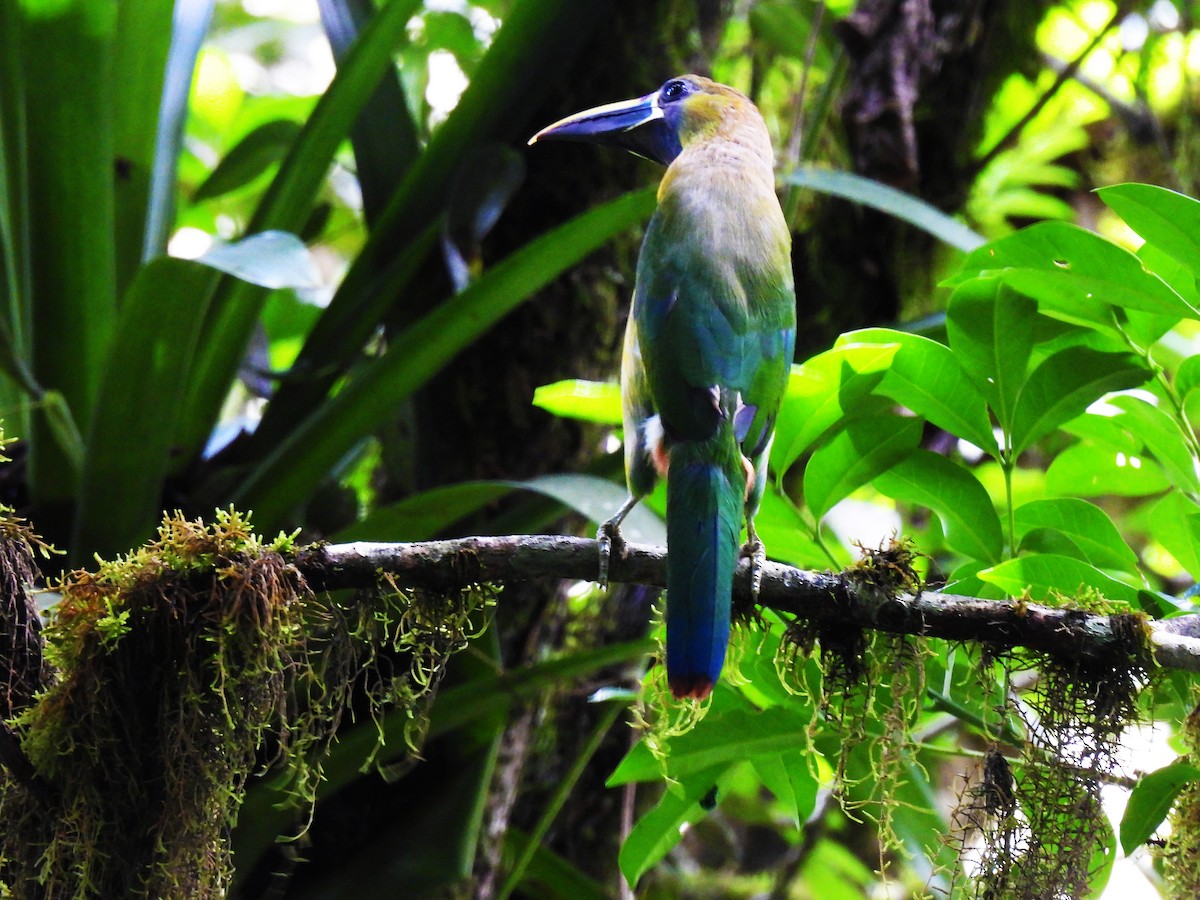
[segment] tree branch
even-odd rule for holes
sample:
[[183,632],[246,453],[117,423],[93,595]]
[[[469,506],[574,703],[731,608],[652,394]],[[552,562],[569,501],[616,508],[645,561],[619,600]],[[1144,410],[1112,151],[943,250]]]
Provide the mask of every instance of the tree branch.
[[[938,592],[890,594],[857,581],[852,573],[818,573],[769,562],[764,567],[759,604],[819,626],[843,626],[961,641],[974,641],[1005,648],[1024,647],[1070,658],[1102,663],[1125,645],[1128,617],[1098,614],[1017,600],[994,601]],[[449,589],[474,583],[519,581],[546,578],[595,580],[598,574],[598,546],[595,540],[565,536],[477,537],[405,544],[364,542],[308,547],[297,555],[296,564],[311,586],[320,590],[372,585],[381,573],[389,574],[398,586]],[[1158,665],[1200,673],[1200,615],[1145,622]],[[664,587],[666,577],[666,551],[662,548],[627,543],[620,554],[614,551],[609,573],[612,581]],[[750,602],[750,563],[742,558],[735,577],[734,599]]]

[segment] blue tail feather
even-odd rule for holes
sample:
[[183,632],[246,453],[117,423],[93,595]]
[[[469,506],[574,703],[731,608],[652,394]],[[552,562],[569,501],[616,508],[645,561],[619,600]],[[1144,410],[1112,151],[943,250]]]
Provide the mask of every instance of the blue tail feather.
[[722,670],[729,637],[732,582],[738,556],[743,490],[716,462],[699,458],[694,445],[680,444],[672,448],[667,480],[668,576],[667,599],[667,665],[669,685],[675,697],[707,697]]

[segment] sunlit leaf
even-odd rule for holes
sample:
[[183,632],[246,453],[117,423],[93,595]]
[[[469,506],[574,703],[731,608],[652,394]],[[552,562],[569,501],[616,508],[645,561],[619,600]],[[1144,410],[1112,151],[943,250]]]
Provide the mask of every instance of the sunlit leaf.
[[1142,441],[1144,446],[1155,458],[1172,481],[1180,488],[1193,493],[1200,492],[1200,473],[1197,461],[1190,451],[1182,429],[1173,417],[1141,396],[1123,395],[1108,399],[1108,404],[1124,411],[1124,415],[1119,418],[1119,423]]
[[972,377],[976,386],[986,398],[1002,427],[1010,430],[1015,401],[1025,382],[1029,360],[1035,344],[1038,317],[1035,302],[1014,291],[997,278],[967,280],[955,290],[947,307],[946,322],[949,345],[959,363]]
[[1162,187],[1146,184],[1127,183],[1098,188],[1095,193],[1140,236],[1195,272],[1200,272],[1200,202],[1177,192]]
[[1189,318],[1200,318],[1200,313],[1160,278],[1147,270],[1137,256],[1113,242],[1073,225],[1060,222],[1043,222],[988,244],[970,253],[958,275],[947,283],[954,285],[987,272],[1038,301],[1041,311],[1075,322],[1112,329],[1112,306]]
[[1052,494],[1083,496],[1099,496],[1107,494],[1122,496],[1139,496],[1157,493],[1170,487],[1170,483],[1160,467],[1152,460],[1136,454],[1091,442],[1083,442],[1067,448],[1056,456],[1046,473],[1046,488]]
[[1032,443],[1080,414],[1093,402],[1107,392],[1133,387],[1147,380],[1151,373],[1131,354],[1114,354],[1100,353],[1084,346],[1075,346],[1062,350],[1043,362],[1031,373],[1017,398],[1012,417],[1012,442],[1014,452],[1019,454]]
[[805,502],[814,516],[819,519],[836,503],[908,455],[920,442],[924,423],[921,419],[891,415],[855,418],[811,455],[804,474],[804,488]]
[[851,200],[871,207],[908,222],[949,245],[965,252],[973,250],[984,243],[984,239],[964,224],[921,199],[874,180],[846,171],[801,167],[785,176],[785,182]]
[[1076,559],[1048,554],[1037,554],[1008,560],[978,573],[980,579],[999,587],[1011,596],[1019,596],[1027,590],[1034,599],[1041,600],[1057,596],[1072,597],[1084,586],[1098,591],[1107,599],[1127,604],[1136,609],[1142,608],[1139,590],[1109,576],[1095,567]]
[[873,328],[848,333],[840,338],[834,348],[846,343],[897,343],[899,347],[882,381],[874,391],[889,397],[957,437],[964,438],[987,452],[997,455],[996,441],[987,416],[986,402],[950,349],[945,345],[915,334],[880,328]]
[[1088,562],[1097,567],[1118,569],[1132,573],[1137,571],[1138,558],[1122,537],[1116,526],[1103,510],[1089,502],[1074,498],[1054,498],[1028,502],[1018,507],[1014,515],[1018,539],[1035,529],[1050,529],[1067,537],[1083,552]]
[[570,379],[538,387],[534,391],[533,404],[557,416],[612,425],[622,425],[620,386],[612,382],[597,382],[578,379]]
[[266,231],[251,235],[233,243],[215,245],[202,256],[197,261],[249,283],[273,289],[283,288],[310,289],[320,286],[321,279],[305,245],[295,235],[280,231]]
[[1000,559],[1003,546],[1003,537],[1000,521],[990,498],[981,483],[965,468],[940,455],[924,450],[918,450],[905,459],[874,479],[871,483],[885,495],[932,509],[943,522],[947,544],[955,550],[977,560],[992,562]]
[[1131,792],[1120,826],[1121,847],[1127,856],[1149,839],[1164,821],[1181,790],[1189,784],[1200,781],[1200,768],[1185,762],[1176,762],[1142,776]]
[[859,344],[845,341],[832,350],[816,355],[797,367],[793,365],[777,422],[771,462],[776,472],[783,473],[823,433],[853,411],[880,382],[900,346],[897,342],[881,344]]
[[1179,563],[1194,578],[1200,579],[1200,509],[1195,502],[1176,490],[1168,493],[1155,504],[1148,518],[1152,535]]

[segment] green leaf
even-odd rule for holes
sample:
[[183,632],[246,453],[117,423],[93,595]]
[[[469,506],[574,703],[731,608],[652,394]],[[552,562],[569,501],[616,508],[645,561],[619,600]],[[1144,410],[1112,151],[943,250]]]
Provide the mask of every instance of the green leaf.
[[171,41],[166,62],[154,139],[153,169],[150,178],[148,203],[142,240],[142,258],[147,261],[165,253],[174,221],[177,186],[177,168],[183,141],[193,74],[200,49],[208,33],[216,0],[196,0],[185,4],[175,3],[170,27]]
[[[380,9],[342,61],[332,82],[317,104],[263,196],[246,230],[250,233],[275,230],[297,233],[302,229],[332,159],[362,107],[392,62],[392,52],[420,4],[419,0],[391,0]],[[220,282],[196,362],[177,442],[191,449],[203,443],[226,396],[266,297],[262,288],[227,279]]]
[[1166,549],[1193,578],[1200,579],[1200,509],[1195,502],[1176,491],[1171,491],[1155,504],[1148,517],[1151,532],[1156,541]]
[[882,414],[852,420],[812,454],[805,469],[803,489],[806,503],[815,518],[819,520],[833,505],[908,455],[919,444],[923,429],[923,419]]
[[1141,237],[1189,268],[1194,274],[1200,272],[1200,201],[1165,188],[1146,184],[1126,183],[1096,189],[1096,194]]
[[[719,713],[711,712],[700,726],[671,740],[670,753],[666,760],[668,778],[680,779],[761,755],[774,755],[795,749],[809,722],[809,715],[784,707],[775,707],[761,711],[735,708]],[[624,758],[606,782],[609,787],[632,782],[660,781],[663,774],[659,760],[651,754],[643,742],[639,742]]]
[[[156,153],[156,130],[164,96],[164,83],[168,73],[167,59],[173,38],[173,0],[148,0],[139,3],[117,4],[116,39],[114,43],[114,71],[119,73],[119,88],[113,96],[113,143],[116,177],[113,181],[117,279],[118,295],[126,289],[144,256],[145,227],[149,207],[152,176]],[[172,148],[165,146],[161,152],[171,152]]]
[[802,568],[828,567],[831,560],[821,546],[816,543],[811,533],[811,524],[806,522],[797,508],[773,480],[768,485],[758,512],[754,518],[755,528],[770,558]]
[[310,289],[321,286],[321,278],[303,242],[293,234],[281,231],[265,231],[245,237],[240,241],[215,245],[196,261],[249,283],[273,289],[285,288]]
[[946,323],[949,345],[957,360],[972,378],[994,412],[1003,429],[1011,433],[1012,414],[1017,397],[1024,386],[1030,358],[1035,344],[1039,317],[1034,301],[1012,290],[999,278],[980,278],[962,283],[954,292],[947,307]]
[[702,802],[715,791],[719,791],[720,784],[734,764],[724,764],[701,772],[681,783],[679,791],[665,791],[657,804],[637,822],[627,837],[619,853],[619,866],[628,884],[634,887],[642,875],[666,855],[682,838],[682,826],[703,819],[708,813]]
[[1126,451],[1090,442],[1083,442],[1067,448],[1054,459],[1046,473],[1046,488],[1049,493],[1062,495],[1099,496],[1108,494],[1120,496],[1140,496],[1158,493],[1170,488],[1170,482],[1156,463]]
[[1055,353],[1034,369],[1017,398],[1012,418],[1012,444],[1014,453],[1019,454],[1031,444],[1080,414],[1093,402],[1109,391],[1133,387],[1146,381],[1150,375],[1137,358],[1129,354],[1102,353],[1083,346],[1073,346]]
[[1008,560],[978,573],[979,578],[1002,589],[1008,596],[1018,596],[1027,590],[1037,600],[1047,599],[1053,594],[1069,597],[1074,596],[1083,585],[1097,590],[1107,599],[1127,604],[1135,609],[1140,609],[1142,605],[1138,589],[1116,580],[1093,566],[1076,559],[1049,554],[1040,554]]
[[1073,225],[1060,222],[1044,222],[993,242],[973,251],[964,262],[960,273],[947,283],[954,285],[986,273],[999,277],[1016,290],[1037,300],[1042,312],[1074,322],[1112,329],[1112,306],[1189,318],[1200,318],[1200,310],[1195,309],[1160,278],[1145,269],[1139,257],[1111,241]]
[[[24,226],[30,289],[22,316],[32,340],[32,370],[43,385],[58,392],[76,423],[90,420],[117,313],[117,286],[114,192],[114,39],[118,6],[106,0],[78,0],[69,4],[18,5],[17,27],[23,90],[21,112],[26,141]],[[73,464],[44,416],[37,416],[30,435],[29,484],[35,504],[71,501],[79,484]]]
[[1181,790],[1187,785],[1200,780],[1200,768],[1185,762],[1176,762],[1142,776],[1133,789],[1120,824],[1120,842],[1126,857],[1147,841],[1164,821]]
[[983,486],[967,469],[940,455],[924,450],[918,450],[873,480],[873,485],[885,495],[932,509],[938,514],[944,526],[947,544],[955,550],[977,560],[993,563],[1001,558],[1003,543],[1001,524],[991,500]]
[[1084,554],[1086,561],[1097,567],[1116,569],[1132,573],[1138,572],[1138,557],[1125,542],[1117,528],[1105,512],[1089,502],[1074,498],[1056,498],[1031,501],[1017,508],[1014,515],[1018,539],[1036,529],[1050,529],[1070,539]]
[[761,754],[754,757],[752,763],[760,779],[786,809],[799,828],[814,810],[819,785],[811,770],[807,753],[797,748],[777,754]]
[[872,328],[848,333],[838,339],[835,348],[847,343],[894,343],[900,345],[876,393],[884,394],[941,428],[972,443],[996,457],[998,449],[987,414],[985,398],[977,389],[948,346],[918,335],[881,328]]
[[874,208],[914,225],[949,245],[965,252],[970,252],[984,243],[984,239],[961,222],[922,200],[877,181],[846,171],[802,167],[783,177],[784,182],[851,200]]
[[1174,387],[1181,400],[1186,398],[1200,383],[1200,355],[1194,355],[1184,360],[1175,374]]
[[356,442],[370,433],[399,403],[439,371],[449,360],[536,291],[621,231],[645,216],[654,200],[653,194],[643,191],[618,198],[578,217],[531,242],[495,266],[463,292],[445,301],[424,319],[394,337],[384,355],[363,366],[345,388],[297,426],[248,477],[232,499],[241,506],[255,510],[257,526],[267,532],[278,525],[300,497],[304,497]]
[[1140,396],[1123,395],[1108,399],[1107,404],[1124,411],[1124,415],[1119,417],[1119,423],[1143,442],[1144,447],[1152,454],[1175,485],[1188,492],[1195,493],[1200,492],[1200,475],[1197,468],[1197,461],[1190,452],[1187,440],[1177,421],[1161,409]]
[[247,184],[264,172],[272,165],[282,160],[300,133],[301,124],[289,119],[276,119],[262,124],[245,135],[220,161],[208,176],[193,192],[193,202],[200,202],[235,190]]
[[622,424],[620,385],[612,382],[598,382],[579,379],[570,379],[535,388],[533,404],[557,416],[617,426]]
[[191,361],[208,300],[209,272],[196,263],[162,256],[141,269],[123,299],[120,319],[99,385],[99,396],[89,429],[75,532],[72,542],[73,562],[78,565],[96,553],[109,557],[135,546],[151,535],[160,518],[163,486],[173,456],[172,429],[180,410]]
[[771,463],[776,473],[783,474],[807,448],[827,430],[854,411],[881,381],[900,346],[897,342],[882,344],[861,344],[845,341],[835,348],[813,357],[800,365],[792,367],[785,396],[777,420]]
[[510,493],[513,487],[509,484],[489,481],[472,481],[458,483],[425,491],[377,509],[367,516],[334,535],[331,540],[338,542],[365,540],[414,541],[432,539],[444,529],[492,502]]
[[[584,474],[553,474],[536,477],[528,480],[505,482],[512,487],[536,491],[552,498],[581,513],[597,524],[605,522],[614,515],[629,495],[625,487],[603,478]],[[665,522],[642,503],[630,511],[621,526],[621,533],[629,542],[666,546]]]

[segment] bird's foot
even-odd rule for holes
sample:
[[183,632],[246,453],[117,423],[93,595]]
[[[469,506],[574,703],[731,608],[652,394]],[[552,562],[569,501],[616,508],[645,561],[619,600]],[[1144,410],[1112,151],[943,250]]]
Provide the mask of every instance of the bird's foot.
[[608,585],[608,576],[611,557],[614,549],[619,557],[623,553],[625,544],[624,539],[620,532],[618,519],[614,518],[602,524],[597,532],[597,540],[599,544],[599,564],[598,583],[602,589],[606,589]]
[[758,603],[766,557],[764,544],[751,527],[749,531],[748,538],[741,551],[742,555],[749,557],[751,566],[751,597],[754,604]]

